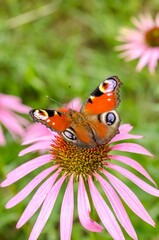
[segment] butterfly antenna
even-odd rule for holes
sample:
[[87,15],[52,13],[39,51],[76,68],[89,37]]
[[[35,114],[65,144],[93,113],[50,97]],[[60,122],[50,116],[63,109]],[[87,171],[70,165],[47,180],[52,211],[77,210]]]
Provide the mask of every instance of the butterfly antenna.
[[[69,99],[71,99],[72,99],[71,92],[71,86],[72,85],[68,84],[68,91],[69,95],[68,93]],[[72,100],[70,102],[70,108],[73,109],[73,104]]]
[[61,106],[62,104],[49,96],[47,96],[45,97],[49,99],[58,105]]

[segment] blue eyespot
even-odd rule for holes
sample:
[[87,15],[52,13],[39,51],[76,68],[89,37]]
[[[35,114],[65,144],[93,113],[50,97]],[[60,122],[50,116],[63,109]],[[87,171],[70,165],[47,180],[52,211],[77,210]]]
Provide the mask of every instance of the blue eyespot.
[[63,136],[68,140],[74,140],[72,141],[76,140],[76,137],[73,130],[69,128],[67,129],[63,132],[62,133]]
[[106,121],[107,125],[111,125],[115,122],[116,118],[115,114],[111,112],[107,113],[106,117]]

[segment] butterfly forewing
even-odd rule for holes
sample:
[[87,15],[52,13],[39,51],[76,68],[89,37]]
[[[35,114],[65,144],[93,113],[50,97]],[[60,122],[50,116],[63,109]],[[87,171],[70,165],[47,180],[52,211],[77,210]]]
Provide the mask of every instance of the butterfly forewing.
[[108,78],[105,80],[93,91],[88,99],[83,105],[81,109],[81,112],[85,113],[88,115],[95,115],[100,114],[104,112],[110,111],[116,108],[120,102],[119,95],[118,91],[121,84],[121,83],[118,77],[114,76],[109,78]]
[[33,120],[33,121],[43,123],[41,124],[47,125],[45,126],[51,129],[51,130],[61,132],[65,130],[71,123],[71,119],[68,114],[53,110],[34,109],[30,111],[30,114]]

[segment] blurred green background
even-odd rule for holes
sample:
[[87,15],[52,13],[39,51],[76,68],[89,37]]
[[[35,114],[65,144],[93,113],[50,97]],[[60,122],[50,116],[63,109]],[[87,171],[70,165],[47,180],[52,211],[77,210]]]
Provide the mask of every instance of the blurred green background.
[[[159,185],[159,142],[159,67],[154,75],[150,75],[146,67],[140,74],[135,71],[137,60],[127,63],[118,58],[118,53],[114,51],[114,47],[120,44],[116,40],[120,27],[125,26],[132,26],[130,19],[132,16],[136,16],[140,13],[149,12],[155,16],[159,7],[159,0],[143,1],[133,0],[127,1],[113,0],[96,0],[84,1],[62,0],[52,1],[8,0],[6,1],[0,1],[1,5],[0,10],[0,92],[19,96],[25,104],[35,108],[44,108],[48,107],[55,108],[55,104],[45,96],[49,96],[61,103],[69,102],[72,98],[79,96],[84,101],[99,83],[107,77],[114,75],[118,75],[123,83],[120,92],[121,102],[118,108],[123,123],[131,123],[134,127],[133,132],[146,137],[137,141],[155,155],[154,159],[139,155],[133,157],[144,166]],[[0,240],[21,240],[28,239],[29,234],[36,218],[31,219],[28,223],[19,230],[15,230],[15,225],[27,203],[28,199],[24,201],[12,209],[8,210],[4,209],[5,203],[16,193],[22,188],[21,184],[25,185],[30,179],[25,178],[19,183],[15,184],[9,188],[1,189],[0,196]],[[135,192],[157,224],[155,229],[142,221],[126,207],[127,210],[140,240],[159,240],[159,201],[158,199],[143,192],[128,180],[124,178],[124,182]],[[18,158],[18,153],[22,148],[19,143],[15,143],[8,134],[7,139],[7,145],[0,148],[0,169],[1,179],[4,179],[7,172],[24,162],[32,158],[31,154]],[[59,239],[59,217],[60,199],[56,205],[51,217],[39,239],[55,240]],[[72,236],[72,240],[83,240],[96,239],[100,240],[113,239],[107,234],[106,230],[95,236],[83,229],[78,220],[76,211],[74,218],[74,224]],[[124,232],[126,240],[131,238]]]

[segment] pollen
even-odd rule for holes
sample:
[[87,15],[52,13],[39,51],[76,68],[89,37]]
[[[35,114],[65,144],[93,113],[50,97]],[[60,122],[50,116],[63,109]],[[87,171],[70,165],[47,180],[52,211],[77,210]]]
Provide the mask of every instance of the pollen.
[[92,176],[96,172],[100,172],[100,171],[103,167],[105,163],[105,162],[109,160],[108,156],[109,148],[107,144],[105,144],[92,148],[86,149],[88,148],[79,148],[71,143],[65,141],[61,136],[57,136],[51,146],[51,154],[53,155],[54,163],[58,165],[61,170],[62,168],[62,172],[68,176],[72,175],[73,173],[75,180],[79,180],[78,179],[81,174],[85,179],[88,175]]

